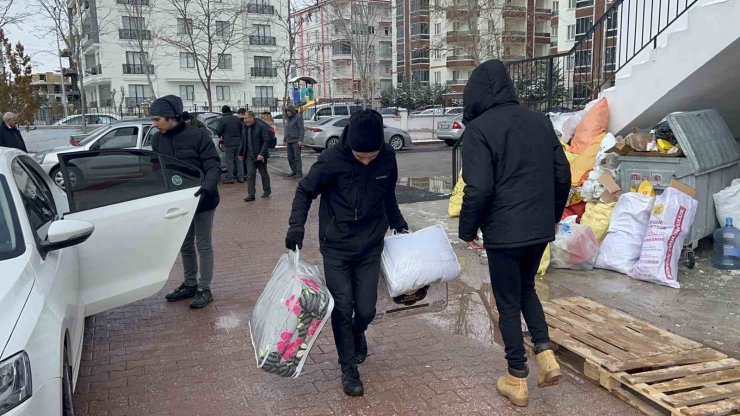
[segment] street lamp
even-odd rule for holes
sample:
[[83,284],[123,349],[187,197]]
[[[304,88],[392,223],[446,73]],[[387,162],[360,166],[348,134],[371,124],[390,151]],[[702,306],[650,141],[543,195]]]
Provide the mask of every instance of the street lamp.
[[[61,84],[62,100],[63,112],[65,119],[68,115],[67,102],[66,95],[65,82],[64,69],[61,54],[60,44],[59,37],[59,32],[55,27],[55,30],[57,45],[59,64],[60,68]],[[54,14],[56,15],[57,8],[54,5],[53,10]]]

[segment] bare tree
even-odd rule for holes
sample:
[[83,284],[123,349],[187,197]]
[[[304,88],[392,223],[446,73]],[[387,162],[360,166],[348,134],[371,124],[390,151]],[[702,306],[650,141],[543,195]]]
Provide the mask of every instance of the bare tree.
[[434,7],[434,13],[447,17],[447,21],[452,21],[452,31],[446,36],[436,36],[430,45],[431,50],[442,55],[460,57],[468,57],[473,60],[476,66],[487,59],[500,58],[503,52],[504,19],[503,14],[504,0],[441,0],[439,4]]
[[25,19],[32,14],[25,9],[27,8],[22,8],[22,11],[19,11],[20,7],[14,7],[15,3],[15,0],[0,0],[0,29],[8,25],[16,25],[22,23],[24,19]]
[[[287,35],[287,44],[281,45],[279,53],[274,57],[273,62],[278,72],[278,76],[283,83],[284,88],[283,95],[284,99],[288,99],[288,84],[297,61],[297,39],[305,24],[311,20],[313,16],[313,12],[309,11],[305,17],[300,17],[294,16],[296,10],[292,0],[280,0],[278,3],[278,12],[274,15],[272,23],[278,27],[279,32]],[[316,4],[311,8],[319,6],[319,0],[316,0]]]
[[156,7],[155,0],[144,1],[140,0],[129,0],[122,2],[124,26],[120,37],[124,39],[129,49],[136,53],[135,62],[127,62],[129,71],[135,73],[142,73],[146,75],[148,85],[153,98],[156,98],[153,80],[157,74],[154,70],[155,63],[161,59],[157,52],[162,44],[162,39],[164,32],[162,27],[154,23],[156,19],[155,14]]
[[[212,80],[217,71],[231,68],[232,62],[232,55],[227,53],[233,49],[241,49],[249,36],[244,23],[244,18],[247,12],[247,3],[238,0],[234,1],[200,0],[162,0],[169,10],[174,10],[177,20],[176,25],[167,29],[160,37],[163,42],[176,48],[183,53],[187,54],[185,58],[188,62],[192,61],[200,81],[206,92],[209,107],[212,107],[213,100],[212,93]],[[263,36],[257,36],[257,41],[265,40]]]

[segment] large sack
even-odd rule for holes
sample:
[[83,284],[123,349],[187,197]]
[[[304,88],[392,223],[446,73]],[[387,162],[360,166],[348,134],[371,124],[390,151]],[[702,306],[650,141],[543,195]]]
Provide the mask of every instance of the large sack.
[[250,334],[258,367],[267,372],[276,374],[283,377],[298,377],[308,356],[310,350],[333,310],[334,301],[323,281],[318,267],[300,261],[298,253],[292,251],[281,256],[267,285],[258,300],[249,321]]
[[585,113],[585,109],[580,111],[564,113],[554,113],[550,114],[550,118],[553,125],[554,130],[559,134],[561,142],[568,143],[571,141],[575,132]]
[[591,202],[586,205],[585,212],[582,217],[580,223],[589,226],[592,230],[595,236],[600,243],[603,240],[609,228],[610,218],[615,205],[615,203],[601,203]]
[[660,195],[656,199],[649,221],[647,232],[644,238],[640,258],[628,276],[637,279],[657,283],[675,288],[680,288],[677,278],[678,270],[678,263],[685,239],[689,232],[697,210],[698,203],[695,199],[673,187],[669,187]]
[[551,256],[551,252],[550,245],[548,244],[542,257],[540,261],[540,262],[537,273],[539,275],[545,275],[550,264]]
[[573,153],[580,154],[600,138],[605,133],[608,126],[609,118],[608,104],[606,99],[602,98],[588,110],[579,124],[576,130],[569,149]]
[[465,183],[462,178],[462,172],[461,172],[456,183],[449,201],[448,209],[448,213],[449,217],[459,217],[460,215],[463,200]]
[[386,280],[391,297],[399,296],[407,292],[413,291],[435,283],[447,282],[458,278],[461,272],[461,268],[456,256],[445,231],[439,224],[408,234],[399,234],[386,237],[383,251],[381,257],[381,268]]
[[627,275],[639,259],[644,237],[647,231],[648,223],[655,200],[655,198],[633,192],[622,194],[612,211],[608,231],[601,245],[595,267],[603,269],[613,270]]
[[576,223],[574,215],[560,222],[560,224],[555,241],[550,244],[551,250],[551,266],[555,268],[565,269],[588,270],[592,269],[599,249],[599,244],[590,227]]
[[576,187],[582,185],[588,177],[589,172],[593,170],[596,164],[597,155],[601,146],[601,142],[603,138],[603,135],[598,138],[571,162],[571,186]]
[[735,179],[730,186],[719,192],[713,195],[717,219],[720,225],[724,225],[727,218],[732,218],[736,223],[740,223],[740,179]]

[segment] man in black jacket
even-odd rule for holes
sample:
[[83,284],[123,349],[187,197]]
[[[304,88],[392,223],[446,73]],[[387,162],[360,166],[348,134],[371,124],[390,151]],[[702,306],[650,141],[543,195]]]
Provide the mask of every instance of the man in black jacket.
[[323,256],[326,282],[335,302],[332,318],[332,327],[343,375],[343,388],[347,395],[360,396],[365,392],[356,366],[367,358],[367,346],[364,333],[374,316],[380,267],[380,259],[385,235],[389,227],[403,233],[408,227],[400,211],[395,195],[395,186],[398,175],[395,153],[384,142],[382,116],[372,109],[353,114],[340,143],[322,153],[305,178],[300,181],[295,194],[285,246],[291,250],[302,248],[305,222],[313,200],[321,196],[319,212],[319,231],[320,249]]
[[267,161],[269,157],[269,146],[270,138],[267,124],[260,120],[257,120],[255,115],[251,110],[244,113],[243,137],[242,144],[239,151],[239,159],[246,161],[247,179],[247,196],[243,201],[248,202],[255,201],[256,189],[256,174],[258,169],[262,180],[263,193],[262,198],[267,198],[271,195],[271,191],[269,174],[267,170]]
[[[203,308],[212,301],[210,286],[213,274],[214,258],[212,243],[212,228],[215,210],[219,203],[219,197],[217,186],[221,172],[220,159],[209,133],[205,130],[186,125],[181,119],[183,107],[182,101],[178,96],[169,95],[157,99],[150,105],[150,113],[154,128],[160,130],[152,138],[152,149],[156,152],[171,156],[197,167],[204,172],[203,184],[194,196],[201,196],[196,213],[182,246],[181,251],[184,269],[184,282],[174,291],[166,296],[167,301],[177,301],[185,299],[194,298],[190,306],[194,308]],[[200,281],[198,281],[198,263],[200,263]],[[195,247],[196,246],[200,262],[196,258]]]
[[244,171],[242,162],[238,160],[238,154],[242,139],[242,123],[239,117],[233,114],[230,107],[227,105],[222,106],[222,116],[218,123],[217,134],[223,141],[227,171],[227,176],[224,183],[229,184],[234,183],[235,178],[240,183],[244,183]]
[[20,132],[17,127],[17,114],[10,112],[6,112],[3,117],[3,122],[0,128],[0,147],[9,147],[18,149],[27,152],[27,148]]
[[523,314],[533,341],[539,372],[538,386],[558,384],[561,374],[551,348],[548,331],[542,307],[535,291],[534,279],[541,258],[548,243],[554,240],[555,228],[563,213],[570,189],[570,171],[567,159],[547,116],[532,112],[518,105],[514,87],[503,63],[496,59],[482,64],[471,73],[464,92],[464,132],[462,150],[463,178],[466,183],[459,223],[459,237],[468,243],[476,239],[478,230],[482,229],[484,244],[487,251],[492,288],[500,316],[499,325],[504,342],[508,369],[507,374],[498,380],[497,390],[515,405],[526,406],[528,397],[526,378],[528,374],[520,318]]

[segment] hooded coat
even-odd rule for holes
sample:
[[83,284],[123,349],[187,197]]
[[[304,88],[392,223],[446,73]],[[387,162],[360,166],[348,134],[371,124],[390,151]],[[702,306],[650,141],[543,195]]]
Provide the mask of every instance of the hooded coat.
[[478,229],[482,229],[485,247],[489,249],[515,248],[551,242],[555,237],[555,227],[561,218],[569,195],[571,179],[570,168],[561,145],[547,116],[519,106],[513,84],[503,63],[496,59],[482,64],[473,71],[464,91],[464,131],[462,149],[463,177],[465,184],[459,227],[459,237],[466,242],[475,239]]

